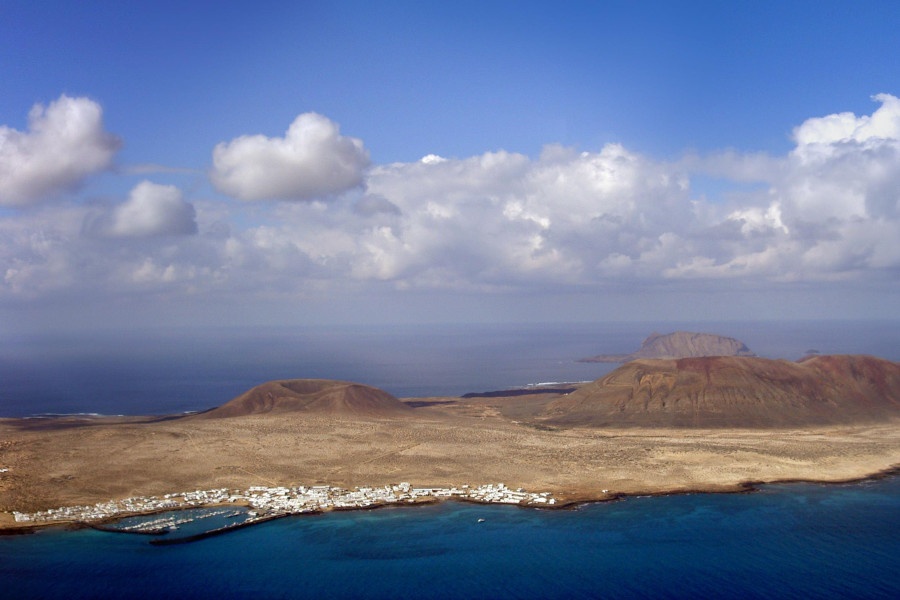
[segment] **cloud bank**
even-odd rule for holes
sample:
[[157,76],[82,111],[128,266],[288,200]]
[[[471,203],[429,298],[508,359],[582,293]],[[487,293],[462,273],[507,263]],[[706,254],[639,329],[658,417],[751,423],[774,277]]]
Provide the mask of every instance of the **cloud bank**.
[[[307,294],[377,286],[399,290],[502,292],[693,289],[774,289],[787,285],[850,284],[861,289],[896,289],[900,270],[900,100],[882,93],[872,115],[834,114],[809,119],[794,129],[794,150],[783,156],[729,152],[659,162],[612,143],[590,153],[551,144],[536,158],[500,150],[458,159],[429,155],[416,162],[370,166],[362,141],[342,136],[334,122],[313,113],[298,116],[283,139],[249,135],[216,146],[210,180],[218,190],[240,200],[304,200],[256,204],[250,219],[247,204],[212,198],[186,203],[177,188],[142,181],[120,204],[102,208],[70,202],[0,217],[1,301],[72,294],[151,292],[182,297],[235,295],[300,298]],[[712,198],[694,188],[696,178],[718,177],[724,191]]]
[[109,168],[120,145],[119,139],[104,130],[101,106],[87,98],[72,98],[64,95],[46,107],[39,104],[32,108],[28,117],[28,131],[24,132],[0,125],[0,206],[22,206],[31,204],[60,192],[76,188],[87,176]]

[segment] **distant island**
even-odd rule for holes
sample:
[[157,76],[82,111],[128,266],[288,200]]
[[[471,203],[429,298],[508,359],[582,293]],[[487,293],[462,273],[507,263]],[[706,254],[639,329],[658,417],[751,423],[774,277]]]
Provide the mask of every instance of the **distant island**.
[[639,359],[671,359],[712,356],[756,356],[744,343],[734,338],[705,333],[685,332],[681,331],[663,335],[654,333],[644,340],[639,350],[628,354],[599,355],[580,359],[578,362],[593,363],[623,363]]
[[[365,384],[321,379],[292,379],[266,382],[213,409],[197,414],[147,417],[103,417],[79,416],[0,420],[0,532],[62,522],[112,519],[129,511],[143,514],[165,508],[240,502],[257,509],[259,520],[311,510],[347,509],[448,498],[545,506],[614,499],[623,495],[742,490],[759,481],[847,481],[886,473],[900,466],[900,364],[870,356],[820,355],[794,362],[738,355],[633,360],[591,383],[453,397],[400,398]],[[694,333],[651,337],[648,347],[708,350],[707,338]],[[715,347],[748,354],[741,342],[720,338]]]

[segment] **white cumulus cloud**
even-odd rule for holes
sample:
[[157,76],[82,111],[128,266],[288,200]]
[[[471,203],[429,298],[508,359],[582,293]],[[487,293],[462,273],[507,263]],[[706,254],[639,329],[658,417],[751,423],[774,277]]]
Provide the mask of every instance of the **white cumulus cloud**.
[[810,118],[794,130],[794,138],[797,144],[797,152],[809,151],[812,146],[826,146],[849,142],[864,143],[871,140],[900,139],[900,100],[891,94],[878,94],[872,98],[882,104],[872,115],[857,116],[849,112],[828,115],[824,117]]
[[[95,293],[211,294],[249,300],[351,290],[362,298],[370,290],[469,292],[587,291],[600,294],[609,289],[661,293],[674,290],[770,290],[793,284],[808,290],[849,281],[860,289],[895,289],[900,273],[900,135],[889,126],[897,108],[891,96],[879,95],[880,108],[836,129],[824,125],[847,118],[837,114],[808,119],[793,151],[777,156],[728,152],[667,162],[645,157],[617,143],[586,152],[551,144],[537,158],[501,150],[462,158],[427,156],[421,160],[365,168],[361,141],[348,142],[357,161],[347,184],[337,185],[338,177],[280,196],[310,200],[331,192],[330,202],[281,202],[263,205],[204,200],[187,203],[177,188],[142,181],[120,205],[102,207],[67,201],[0,216],[0,299]],[[311,142],[312,136],[290,133],[280,141],[261,137],[242,150],[243,137],[221,148],[247,154],[249,164],[297,138],[318,151],[302,168],[321,174],[337,152],[328,148],[346,146],[333,124],[323,117],[308,116],[327,142]],[[710,199],[701,187],[692,188],[692,176],[714,174],[724,193]],[[814,160],[803,152],[816,145]]]
[[143,181],[133,188],[125,202],[100,215],[94,215],[85,220],[85,230],[88,234],[111,237],[146,237],[176,235],[189,235],[197,232],[196,215],[193,205],[185,201],[180,190],[174,186],[156,184],[149,181]]
[[896,251],[895,231],[900,217],[900,100],[888,94],[880,94],[874,97],[882,104],[872,115],[857,116],[843,113],[808,120],[795,131],[797,147],[786,159],[783,173],[770,192],[780,203],[784,223],[797,233],[794,239],[808,245],[806,267],[814,272],[839,270],[861,272],[874,268],[900,267],[900,256]]
[[360,185],[366,168],[369,164],[369,155],[361,140],[341,135],[337,124],[317,113],[304,113],[297,117],[282,138],[271,138],[261,135],[242,136],[217,145],[213,152],[213,167],[210,173],[210,181],[221,192],[242,200],[310,200],[342,192]]
[[355,276],[394,280],[404,285],[427,286],[454,284],[474,287],[593,282],[609,271],[611,263],[620,266],[639,259],[671,227],[684,227],[694,219],[685,178],[674,169],[648,161],[616,144],[607,145],[598,152],[579,152],[558,146],[548,146],[538,159],[501,151],[462,159],[427,158],[414,163],[387,165],[373,169],[366,181],[367,189],[398,207],[398,216],[360,231]]
[[0,126],[0,206],[20,206],[32,204],[54,194],[77,187],[87,176],[108,168],[120,146],[119,140],[104,130],[101,106],[86,98],[73,98],[64,95],[46,107],[38,104],[31,109],[28,119],[28,131],[24,132],[5,126]]
[[780,230],[785,233],[789,233],[789,229],[783,224],[781,216],[781,208],[779,202],[774,202],[764,211],[757,207],[753,207],[741,210],[737,210],[728,215],[727,220],[740,223],[741,231],[744,235],[749,235],[756,232],[765,232],[769,230]]

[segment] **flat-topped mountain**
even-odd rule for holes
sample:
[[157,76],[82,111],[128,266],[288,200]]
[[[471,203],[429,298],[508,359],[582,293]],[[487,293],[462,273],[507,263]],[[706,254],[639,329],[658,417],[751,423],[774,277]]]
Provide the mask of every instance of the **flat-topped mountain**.
[[811,356],[798,362],[750,357],[710,357],[657,360],[639,359],[623,365],[606,376],[548,404],[542,415],[541,421],[553,424],[573,426],[702,427],[774,427],[871,422],[900,417],[900,364],[869,356],[845,356]]
[[317,379],[274,380],[257,386],[219,407],[200,414],[194,418],[224,418],[266,413],[277,413],[300,412],[336,415],[376,417],[398,416],[412,412],[410,408],[389,393],[374,387],[355,383]]
[[654,333],[644,340],[639,350],[629,354],[619,355],[600,355],[582,359],[578,362],[625,362],[645,358],[651,359],[660,358],[671,359],[712,356],[756,356],[744,343],[734,338],[704,333],[685,332],[681,331],[663,335]]

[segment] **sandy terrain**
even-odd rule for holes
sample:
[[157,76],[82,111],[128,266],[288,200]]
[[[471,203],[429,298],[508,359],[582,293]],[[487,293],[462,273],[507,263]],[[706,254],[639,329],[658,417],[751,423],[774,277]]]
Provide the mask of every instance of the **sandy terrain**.
[[862,478],[900,466],[900,421],[889,421],[882,424],[774,430],[731,429],[727,430],[552,428],[526,423],[527,417],[551,398],[537,397],[462,400],[457,398],[417,399],[409,416],[398,418],[351,417],[297,413],[253,415],[221,419],[104,419],[22,420],[0,419],[0,470],[0,518],[0,527],[13,525],[9,510],[30,511],[142,495],[222,487],[245,488],[254,485],[330,484],[348,488],[410,481],[415,485],[442,486],[499,482],[533,491],[549,491],[562,500],[599,500],[622,494],[643,494],[701,490],[735,490],[745,483],[792,480],[835,481]]

